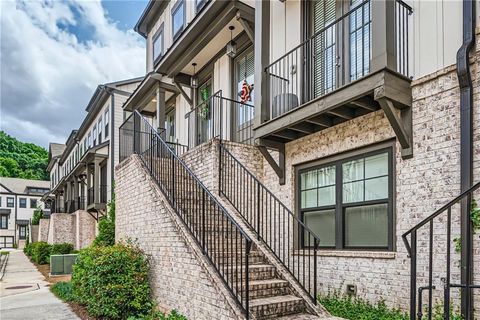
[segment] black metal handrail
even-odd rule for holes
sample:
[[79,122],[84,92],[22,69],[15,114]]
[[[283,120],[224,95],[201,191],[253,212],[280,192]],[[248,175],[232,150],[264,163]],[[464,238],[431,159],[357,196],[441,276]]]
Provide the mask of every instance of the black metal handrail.
[[[365,0],[340,17],[333,20],[309,38],[284,54],[265,68],[267,77],[270,107],[270,119],[275,118],[306,103],[370,74],[371,70],[372,42],[371,38],[372,30],[372,0]],[[396,70],[392,70],[409,77],[409,21],[408,17],[412,12],[412,8],[400,0],[394,0],[394,21],[390,22],[394,25],[395,34]]]
[[220,193],[233,205],[259,237],[268,247],[310,296],[313,302],[317,303],[317,252],[320,241],[319,237],[312,231],[243,165],[224,145],[220,142],[220,158],[219,162],[220,170]]
[[[452,211],[458,213],[460,208],[455,208],[456,205],[460,204],[467,207],[468,212],[474,202],[473,193],[480,188],[480,181],[470,188],[424,219],[402,235],[402,238],[410,259],[410,319],[423,319],[423,312],[427,313],[428,319],[432,319],[434,294],[435,286],[433,283],[434,273],[434,266],[437,269],[436,276],[442,276],[443,286],[443,319],[450,319],[451,313],[451,288],[460,288],[466,292],[467,300],[472,296],[471,290],[480,288],[480,286],[469,283],[455,284],[451,283],[451,248],[453,243],[452,232]],[[421,253],[428,253],[428,261],[421,261],[421,269],[417,269],[419,262],[419,253],[417,249],[419,241],[421,244]],[[422,291],[428,291],[428,303],[425,309],[422,303]],[[469,273],[473,266],[466,261],[461,261],[461,268],[467,268],[466,272]],[[434,223],[439,223],[446,226],[443,228],[434,228]],[[442,261],[442,264],[434,265],[434,253],[436,257],[436,261]],[[437,246],[445,248],[444,251],[434,247],[434,239]],[[423,285],[419,286],[419,279],[427,282]],[[428,245],[428,250],[422,246]],[[461,237],[456,239],[461,242]],[[438,257],[444,253],[444,257]],[[410,242],[407,240],[410,236]]]
[[[119,130],[122,130],[123,134],[120,138],[121,139],[120,144],[119,152],[120,162],[127,158],[127,157],[133,153],[133,137],[134,133],[133,126],[133,112],[125,121],[120,127]],[[172,142],[164,141],[177,155],[181,155],[187,152],[189,148],[187,145],[184,145],[177,142]],[[162,133],[166,130],[163,128],[159,128],[157,133]]]
[[[252,241],[225,209],[189,168],[159,135],[156,130],[136,111],[133,117],[129,119],[134,132],[133,137],[133,152],[139,155],[143,163],[176,213],[199,245],[232,294],[237,300],[249,318],[249,256],[252,245]],[[120,136],[126,133],[121,129]],[[129,140],[119,139],[124,142]]]
[[188,122],[188,146],[193,147],[209,141],[214,138],[225,139],[242,143],[253,144],[253,127],[254,107],[249,104],[224,97],[221,89],[213,94],[207,99],[199,104],[185,115]]
[[94,187],[92,187],[87,190],[87,204],[89,205],[94,203],[95,199],[94,194],[95,191]]
[[185,119],[187,119],[188,135],[188,146],[191,148],[206,142],[221,135],[223,122],[222,119],[222,114],[223,110],[221,102],[222,92],[220,89],[195,107],[185,115]]

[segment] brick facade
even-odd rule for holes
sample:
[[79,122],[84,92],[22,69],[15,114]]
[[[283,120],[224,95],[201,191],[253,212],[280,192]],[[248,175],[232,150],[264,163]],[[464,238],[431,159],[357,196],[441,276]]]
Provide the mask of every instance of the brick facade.
[[71,243],[76,251],[89,246],[95,238],[97,231],[97,222],[92,216],[85,211],[79,210],[71,214],[63,213],[55,213],[50,216],[50,219],[40,219],[38,235],[38,241],[45,241],[50,244],[65,243]]
[[190,319],[240,319],[241,313],[217,275],[175,213],[171,212],[164,197],[148,176],[137,156],[132,156],[117,166],[116,171],[116,241],[123,241],[130,240],[136,243],[149,257],[151,268],[150,280],[154,296],[161,311],[169,311],[175,309]]
[[40,219],[39,223],[38,240],[39,242],[44,241],[42,242],[46,242],[48,241],[48,237],[49,229],[50,219]]
[[[412,159],[402,159],[399,144],[395,142],[394,161],[395,193],[394,212],[394,250],[390,252],[350,251],[320,251],[318,285],[323,294],[334,291],[345,292],[347,283],[357,285],[357,295],[372,301],[385,300],[390,305],[406,310],[409,304],[409,288],[410,262],[400,235],[460,193],[460,119],[459,92],[456,70],[453,66],[434,74],[412,82],[413,106],[413,128],[414,154]],[[296,188],[295,166],[349,151],[389,141],[396,141],[396,137],[384,113],[380,110],[286,144],[286,184],[281,186],[275,173],[255,148],[227,142],[227,148],[289,208],[294,209]],[[201,179],[205,179],[207,186],[218,186],[218,150],[215,146],[218,142],[213,141],[190,151],[184,158],[186,162]],[[428,256],[427,233],[426,229],[419,233],[420,244],[419,279],[426,286],[427,272],[421,273],[422,265],[426,269],[426,260]],[[435,267],[434,284],[437,288],[443,288],[445,252],[434,252]],[[478,123],[480,106],[478,97],[480,90],[477,62],[472,65],[474,85],[474,124]],[[479,125],[474,126],[474,181],[478,181],[480,166]],[[445,224],[435,222],[434,229],[436,244],[445,242]],[[460,271],[458,266],[459,254],[452,253],[452,282],[458,282]],[[452,239],[459,236],[458,208],[453,209]],[[480,241],[475,239],[475,261],[480,262]],[[453,299],[457,302],[458,290],[452,290]],[[436,291],[435,296],[439,297],[444,294],[442,289]],[[480,276],[478,271],[474,277]]]

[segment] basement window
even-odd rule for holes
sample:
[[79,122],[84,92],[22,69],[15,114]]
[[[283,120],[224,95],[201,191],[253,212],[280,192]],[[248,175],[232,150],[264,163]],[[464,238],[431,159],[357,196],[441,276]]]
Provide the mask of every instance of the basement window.
[[[345,157],[331,162],[319,163],[297,169],[297,209],[302,222],[320,237],[320,248],[331,249],[393,250],[393,190],[392,147],[389,147]],[[313,244],[313,239],[308,240],[306,233],[302,238],[302,245]]]

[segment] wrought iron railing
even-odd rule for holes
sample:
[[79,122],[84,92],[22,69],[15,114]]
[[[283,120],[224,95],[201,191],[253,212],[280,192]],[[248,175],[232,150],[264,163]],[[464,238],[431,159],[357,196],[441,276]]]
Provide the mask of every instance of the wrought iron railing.
[[[373,28],[372,13],[373,0],[368,0],[358,3],[352,10],[337,19],[333,16],[332,21],[322,28],[311,37],[282,56],[266,67],[270,106],[270,119],[275,118],[305,103],[327,94],[347,84],[366,76],[371,72],[372,50],[372,32]],[[395,31],[396,58],[397,70],[392,70],[409,77],[408,59],[409,55],[408,37],[409,29],[409,19],[412,9],[401,0],[394,0],[394,21],[387,23],[393,23]]]
[[313,302],[316,303],[317,293],[317,251],[320,241],[319,237],[300,220],[268,189],[221,143],[220,148],[220,193],[233,205],[259,237],[275,255],[311,297]]
[[95,201],[95,192],[94,187],[92,187],[87,190],[87,204],[89,205],[94,203]]
[[[480,285],[472,284],[473,278],[467,279],[465,283],[452,283],[452,274],[456,272],[455,279],[461,271],[456,268],[452,268],[458,261],[460,269],[464,269],[465,274],[470,275],[473,269],[472,257],[467,254],[467,258],[458,260],[460,258],[451,256],[460,253],[463,241],[459,231],[462,217],[462,205],[468,213],[468,228],[472,228],[472,212],[477,209],[474,194],[480,187],[479,182],[426,218],[402,235],[403,240],[410,258],[410,320],[429,318],[430,320],[435,311],[434,305],[441,301],[443,305],[442,319],[450,319],[452,312],[452,298],[451,291],[453,287],[463,291],[463,302],[470,301],[473,296],[472,289],[480,289]],[[427,291],[426,306],[423,305],[423,291]],[[462,315],[462,319],[472,319],[472,315]],[[467,241],[467,246],[472,246],[471,242]],[[470,251],[467,247],[466,252]]]
[[[120,138],[124,135],[131,135],[133,130],[133,139],[119,139],[123,143],[130,141],[134,147],[121,146],[121,150],[129,150],[139,155],[143,163],[175,212],[183,222],[188,230],[202,249],[205,255],[212,264],[232,294],[243,308],[248,318],[249,302],[249,256],[253,241],[244,232],[226,210],[164,140],[160,136],[156,130],[136,111],[133,116],[126,120],[132,122],[131,126],[125,126],[120,129]],[[123,158],[128,156],[125,152]]]
[[188,122],[188,146],[193,147],[209,141],[214,138],[226,139],[231,141],[244,143],[253,144],[253,131],[254,109],[252,105],[231,99],[222,96],[221,90],[212,95],[206,100],[202,102],[184,116]]
[[[120,162],[127,158],[127,157],[133,153],[134,132],[133,129],[133,115],[132,113],[119,128],[123,134],[120,138],[120,145],[119,154]],[[175,154],[180,155],[185,154],[188,150],[188,146],[181,144],[177,142],[165,142],[172,150]],[[166,129],[158,128],[159,133],[163,133]]]
[[84,196],[81,196],[77,197],[76,205],[76,209],[79,210],[85,210],[85,198]]

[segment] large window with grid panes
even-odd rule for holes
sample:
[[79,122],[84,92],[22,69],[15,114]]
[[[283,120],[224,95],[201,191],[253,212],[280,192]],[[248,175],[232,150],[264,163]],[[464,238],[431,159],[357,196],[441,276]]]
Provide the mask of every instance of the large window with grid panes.
[[[356,250],[393,250],[393,173],[392,146],[353,155],[349,155],[330,161],[320,161],[311,165],[303,165],[297,169],[297,207],[300,218],[320,239],[320,247],[325,249]],[[302,239],[302,244],[309,243],[307,239]]]

